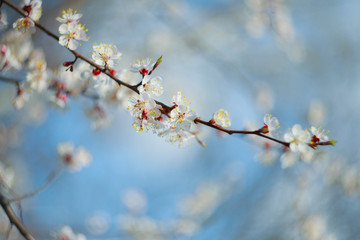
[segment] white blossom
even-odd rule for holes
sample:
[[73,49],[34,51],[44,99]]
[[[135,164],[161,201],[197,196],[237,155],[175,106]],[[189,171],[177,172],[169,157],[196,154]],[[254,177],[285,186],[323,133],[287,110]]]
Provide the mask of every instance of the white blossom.
[[39,71],[45,71],[47,67],[47,62],[46,64],[45,56],[43,51],[39,49],[36,49],[31,52],[28,63],[28,69],[32,71],[34,70]]
[[272,137],[276,137],[278,136],[277,131],[278,128],[280,128],[280,126],[279,122],[277,118],[272,116],[271,114],[266,114],[264,117],[264,122],[265,126],[263,128],[265,132],[262,133],[268,134]]
[[140,85],[138,89],[140,93],[145,92],[146,92],[152,96],[157,97],[163,94],[164,88],[163,90],[162,82],[162,78],[160,77],[151,78],[149,75],[147,75],[143,78],[141,86]]
[[186,99],[187,98],[180,93],[182,92],[178,92],[173,98],[173,101],[174,107],[170,113],[170,126],[172,129],[176,129],[178,131],[189,131],[196,117],[196,113],[192,110],[190,109],[190,105],[191,103]]
[[145,130],[156,129],[156,122],[161,120],[160,115],[161,117],[161,106],[156,104],[156,103],[151,97],[148,93],[144,92],[139,95],[135,97],[130,98],[129,102],[128,109],[131,115],[136,118],[133,124],[133,128],[138,132]]
[[13,24],[13,28],[14,28],[24,33],[28,31],[32,33],[36,32],[35,31],[35,22],[37,22],[40,18],[42,13],[42,9],[41,4],[42,6],[42,1],[40,0],[24,0],[22,9],[26,12],[27,16],[25,17],[18,18]]
[[284,135],[284,140],[290,143],[290,147],[291,151],[296,152],[300,152],[300,153],[308,151],[310,147],[306,144],[310,143],[311,137],[310,138],[310,134],[307,130],[303,130],[301,126],[298,124],[297,124],[293,126],[291,132]]
[[227,111],[223,109],[220,109],[214,113],[213,118],[216,124],[222,127],[226,128],[231,126],[231,123],[228,112]]
[[146,118],[148,116],[146,116],[151,109],[155,108],[157,104],[156,103],[151,97],[148,93],[142,93],[137,96],[129,99],[128,111],[129,110],[131,115],[134,117],[142,119]]
[[14,28],[24,33],[28,31],[31,31],[29,32],[34,33],[35,31],[35,24],[33,20],[28,17],[24,17],[16,20],[17,21],[13,23],[13,28]]
[[54,85],[61,84],[63,88],[71,94],[71,96],[75,96],[75,97],[79,96],[81,92],[85,89],[90,79],[90,69],[89,64],[88,64],[84,62],[79,62],[78,64],[74,65],[72,73],[71,71],[64,71],[64,67],[60,66],[57,71],[54,72],[55,76],[54,75],[55,82],[53,82]]
[[81,147],[75,148],[75,146],[70,142],[66,142],[58,145],[57,149],[59,158],[62,163],[66,165],[66,166],[70,172],[75,172],[80,170],[84,167],[88,166],[92,160],[92,156],[90,154],[85,148]]
[[55,19],[61,23],[66,24],[70,24],[78,21],[82,16],[82,14],[77,12],[76,10],[74,11],[73,9],[69,8],[67,11],[63,10],[62,12],[62,16],[60,17],[58,17]]
[[85,29],[85,25],[82,25],[76,22],[72,22],[72,23],[60,25],[59,29],[59,33],[62,34],[59,38],[59,44],[68,48],[71,50],[74,50],[81,44],[77,41],[87,41],[88,39],[86,35],[86,33],[87,29]]
[[10,54],[11,60],[16,61],[18,66],[16,69],[20,69],[22,64],[28,59],[30,55],[33,50],[33,44],[31,40],[31,34],[29,33],[22,33],[16,30],[10,30],[5,33],[5,35],[1,38],[0,42],[5,45],[10,50]]
[[1,44],[0,49],[0,71],[6,72],[8,69],[15,68],[13,69],[19,70],[21,67],[21,65],[13,56],[10,49],[7,45],[3,44]]
[[139,72],[141,75],[146,76],[151,70],[155,64],[156,63],[151,63],[151,59],[149,58],[146,58],[142,59],[138,59],[131,64],[131,71],[135,72]]
[[42,12],[42,1],[40,0],[23,0],[23,4],[22,8],[28,15],[32,20],[37,21],[40,19]]
[[45,71],[30,71],[32,72],[28,72],[26,76],[27,86],[28,86],[33,90],[38,91],[36,92],[41,92],[47,89],[49,83],[48,82],[48,73]]
[[317,142],[321,141],[325,142],[323,141],[328,141],[329,139],[327,135],[326,136],[327,131],[326,131],[320,127],[317,128],[313,126],[310,129],[311,133],[313,134],[312,141],[316,143]]
[[63,240],[86,240],[86,238],[83,234],[79,233],[74,233],[70,226],[63,226],[55,233],[53,235],[56,239]]
[[41,50],[35,49],[37,50],[33,50],[31,54],[29,59],[28,66],[29,71],[26,76],[26,83],[24,86],[29,88],[38,92],[41,92],[48,88],[49,83],[49,79],[50,77],[47,71],[47,63],[46,63],[44,54]]
[[114,66],[114,60],[119,60],[122,54],[118,51],[116,46],[111,44],[101,43],[98,45],[93,44],[93,49],[92,58],[95,62],[97,64],[105,68],[113,68]]

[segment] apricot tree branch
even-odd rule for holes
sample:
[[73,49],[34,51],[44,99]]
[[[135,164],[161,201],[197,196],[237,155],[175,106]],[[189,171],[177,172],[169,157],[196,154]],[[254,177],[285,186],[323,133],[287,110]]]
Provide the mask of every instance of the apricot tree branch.
[[[233,130],[229,130],[210,123],[197,118],[194,122],[198,124],[206,125],[207,126],[218,130],[226,133],[230,135],[233,134],[256,135],[263,138],[276,142],[285,146],[285,147],[289,147],[290,143],[279,140],[268,136],[264,134],[257,130],[255,131]],[[110,72],[107,68],[103,68],[94,62],[82,55],[76,51],[67,48],[74,56],[76,59],[79,58],[86,62],[97,69],[98,69],[105,74],[115,81],[118,85],[122,85],[126,87],[139,94],[138,85],[131,85],[122,81],[114,76]],[[57,41],[59,41],[59,37],[44,27],[40,23],[35,22],[35,26]],[[7,0],[0,0],[4,3],[16,11],[22,16],[27,17],[25,13],[19,8],[11,3]],[[334,144],[330,141],[326,142],[307,144],[312,147],[315,147],[319,145],[332,145]],[[172,108],[161,102],[157,101],[155,102],[162,106],[165,110],[169,110]],[[163,60],[161,56],[158,61]]]
[[239,130],[230,130],[217,125],[215,125],[209,122],[204,121],[198,118],[197,117],[194,121],[195,123],[199,123],[203,125],[205,125],[211,128],[213,128],[226,133],[230,135],[235,134],[254,135],[256,135],[278,143],[283,145],[287,147],[289,147],[290,143],[279,140],[268,136],[261,133],[261,131],[257,130],[253,131]]

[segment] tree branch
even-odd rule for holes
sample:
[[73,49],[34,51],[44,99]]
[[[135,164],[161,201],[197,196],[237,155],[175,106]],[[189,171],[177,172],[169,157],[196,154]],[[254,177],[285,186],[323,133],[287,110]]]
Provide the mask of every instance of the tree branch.
[[[289,147],[290,143],[279,140],[265,135],[258,131],[231,130],[226,129],[202,120],[198,118],[193,122],[200,124],[213,128],[226,133],[230,135],[234,134],[255,135],[276,142],[285,146],[285,147]],[[67,48],[74,56],[75,58],[79,58],[86,62],[97,69],[98,69],[105,74],[115,81],[118,85],[122,85],[126,87],[139,94],[139,90],[137,89],[138,85],[131,85],[124,82],[114,76],[105,68],[103,68],[84,56],[77,52],[78,51],[71,50]],[[40,23],[35,22],[35,26],[57,41],[59,41],[59,37],[44,27]],[[11,3],[7,0],[0,0],[0,1],[4,3],[16,11],[23,16],[28,17],[22,10]],[[332,145],[331,141],[319,143],[309,144],[309,146],[314,147],[321,145]],[[167,110],[169,110],[172,108],[161,102],[157,101],[155,102]]]

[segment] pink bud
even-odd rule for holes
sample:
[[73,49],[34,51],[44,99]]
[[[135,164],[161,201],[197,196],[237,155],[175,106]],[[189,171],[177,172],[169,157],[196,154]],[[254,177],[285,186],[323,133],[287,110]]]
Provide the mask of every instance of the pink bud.
[[32,5],[25,5],[23,8],[23,10],[29,14],[30,14],[30,13],[32,9]]
[[110,74],[114,76],[116,73],[117,72],[113,69],[109,69]]
[[98,69],[95,69],[92,71],[93,75],[97,76],[102,72]]
[[148,70],[145,68],[143,68],[140,70],[139,71],[142,76],[144,76],[148,74]]
[[1,55],[5,56],[7,49],[6,45],[2,44],[1,46],[1,50],[0,51],[1,51]]
[[73,64],[73,62],[69,61],[65,62],[63,64],[64,67],[67,67]]
[[265,124],[260,130],[260,132],[265,134],[269,133],[269,129],[267,125]]
[[17,96],[20,96],[23,92],[24,91],[20,88],[18,88],[17,92]]

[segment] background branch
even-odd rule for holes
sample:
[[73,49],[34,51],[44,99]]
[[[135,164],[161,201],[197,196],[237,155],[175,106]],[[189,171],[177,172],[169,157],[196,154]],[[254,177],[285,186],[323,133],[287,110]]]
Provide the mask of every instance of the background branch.
[[20,220],[16,215],[12,208],[11,208],[10,204],[0,192],[0,204],[3,209],[5,212],[11,224],[15,226],[23,237],[27,240],[36,240]]

